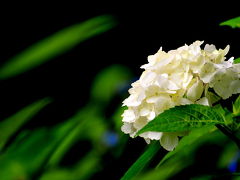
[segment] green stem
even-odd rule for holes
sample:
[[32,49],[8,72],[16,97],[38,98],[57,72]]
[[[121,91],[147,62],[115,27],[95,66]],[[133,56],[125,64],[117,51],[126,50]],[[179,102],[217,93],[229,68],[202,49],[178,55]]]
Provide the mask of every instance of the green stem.
[[227,136],[233,141],[235,142],[239,149],[240,149],[240,139],[230,130],[232,129],[229,129],[226,125],[222,125],[219,124],[215,125],[221,132]]

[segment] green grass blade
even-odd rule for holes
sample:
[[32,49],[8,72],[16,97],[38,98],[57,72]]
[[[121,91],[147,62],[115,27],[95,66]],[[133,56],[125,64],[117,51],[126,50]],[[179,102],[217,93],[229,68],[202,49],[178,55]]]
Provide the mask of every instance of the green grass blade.
[[220,22],[220,26],[229,26],[233,28],[240,28],[240,16],[223,22],[221,24]]
[[131,180],[133,178],[142,171],[158,151],[160,147],[159,142],[158,144],[158,140],[157,142],[152,143],[148,148],[137,160],[128,170],[121,179],[122,180]]
[[29,120],[35,115],[44,107],[49,103],[52,101],[48,98],[44,98],[24,108],[15,114],[8,118],[0,122],[0,150],[2,149],[9,138],[25,123]]
[[114,27],[116,23],[111,16],[103,15],[105,16],[99,16],[78,24],[73,25],[62,30],[56,33],[51,36],[46,38],[26,49],[26,50],[12,58],[3,65],[0,69],[0,79],[4,79],[12,77],[22,73],[35,67],[42,64],[48,60],[57,56],[67,51],[85,40],[102,33]]

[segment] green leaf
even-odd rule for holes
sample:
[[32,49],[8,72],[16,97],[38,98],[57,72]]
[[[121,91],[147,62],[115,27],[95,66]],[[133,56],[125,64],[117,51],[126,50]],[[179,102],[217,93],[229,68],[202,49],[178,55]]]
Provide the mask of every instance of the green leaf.
[[216,130],[217,128],[214,126],[207,126],[205,127],[199,128],[191,131],[189,134],[189,135],[183,137],[180,141],[175,150],[173,151],[168,152],[160,162],[157,167],[157,168],[161,165],[167,160],[174,156],[176,154],[189,148],[190,147],[192,147],[192,144],[196,142],[199,139],[207,134]]
[[225,21],[219,24],[222,26],[226,26],[224,25],[229,26],[233,28],[240,28],[240,16],[226,21]]
[[206,126],[208,127],[199,128],[192,131],[191,131],[189,135],[183,137],[174,151],[168,152],[160,162],[157,167],[153,170],[148,171],[147,173],[139,174],[136,179],[141,180],[146,180],[155,179],[159,180],[172,179],[177,179],[177,178],[173,176],[175,175],[191,165],[195,164],[196,155],[198,155],[198,151],[200,147],[204,147],[207,144],[216,144],[220,147],[221,146],[225,146],[225,145],[229,140],[228,138],[219,131],[215,131],[218,129],[216,127],[212,126]]
[[234,64],[236,64],[240,63],[240,58],[236,58],[235,60],[234,58]]
[[[36,177],[45,167],[49,159],[61,143],[63,138],[69,134],[75,126],[69,126],[64,123],[51,128],[41,128],[30,131],[24,131],[18,135],[14,142],[7,148],[5,153],[1,154],[0,159],[0,176],[4,179],[20,179],[20,177],[32,177],[27,179],[36,179]],[[17,167],[20,171],[14,171]]]
[[147,166],[147,165],[152,159],[158,151],[160,147],[159,143],[157,142],[155,142],[150,145],[149,146],[148,148],[137,160],[127,171],[121,179],[122,180],[129,180],[133,178],[143,170],[143,168]]
[[221,153],[217,164],[218,168],[226,168],[237,155],[238,153],[238,148],[234,142],[230,141],[227,145],[225,142],[223,149],[224,148]]
[[102,33],[114,27],[115,26],[115,22],[111,16],[104,15],[106,16],[101,16],[93,18],[82,23],[76,24],[66,28],[56,33],[51,36],[44,39],[28,48],[24,51],[16,56],[12,58],[3,65],[0,69],[0,79],[4,79],[12,77],[22,73],[33,68],[42,64],[48,60],[62,54],[85,40]]
[[191,130],[197,128],[198,128],[209,125],[220,124],[225,124],[225,119],[221,112],[215,108],[210,107],[196,104],[190,104],[192,105],[177,106],[175,107],[165,111],[159,115],[153,120],[148,123],[145,127],[138,131],[137,135],[148,131],[165,132],[178,132]]
[[238,97],[235,101],[233,105],[233,115],[235,116],[239,116],[240,114],[240,96],[238,96]]
[[131,180],[133,178],[144,169],[144,168],[150,161],[155,155],[158,151],[160,147],[159,143],[157,142],[153,142],[148,148],[137,160],[128,170],[121,179],[122,180]]
[[171,177],[173,178],[175,174],[186,168],[190,165],[193,164],[194,159],[192,156],[188,159],[185,158],[181,156],[175,156],[174,158],[170,159],[169,160],[169,161],[157,169],[151,169],[148,171],[144,173],[142,173],[135,177],[133,180],[163,180],[170,179]]
[[51,99],[47,98],[46,98],[39,100],[24,108],[15,114],[8,118],[0,122],[0,150],[3,148],[9,138],[25,123],[29,120],[35,115],[44,107],[49,103],[51,102]]
[[38,179],[43,180],[75,180],[90,179],[90,177],[94,175],[95,172],[97,172],[102,169],[102,168],[103,167],[98,165],[101,164],[101,156],[102,154],[96,152],[95,149],[93,149],[85,155],[76,165],[72,166],[69,168],[57,168],[59,169],[54,168],[50,168],[49,171],[47,171]]
[[[64,132],[67,131],[64,129],[71,127],[71,131],[66,135],[62,138],[61,142],[55,150],[52,155],[49,159],[47,166],[51,167],[56,166],[65,154],[71,147],[72,145],[82,138],[90,140],[95,145],[101,143],[100,140],[103,134],[103,133],[107,131],[106,126],[103,120],[99,115],[99,110],[97,106],[91,105],[89,105],[84,108],[80,110],[73,116],[67,120],[66,120],[65,124],[63,124],[62,128],[57,131],[56,130],[56,135],[60,137],[61,137]],[[89,131],[89,129],[95,126],[94,131]]]

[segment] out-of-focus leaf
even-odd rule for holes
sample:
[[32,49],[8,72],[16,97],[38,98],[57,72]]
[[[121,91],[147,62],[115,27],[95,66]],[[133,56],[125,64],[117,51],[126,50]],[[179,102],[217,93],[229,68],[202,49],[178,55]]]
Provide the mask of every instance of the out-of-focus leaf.
[[235,60],[234,58],[234,64],[236,64],[240,63],[240,58],[236,58]]
[[122,131],[120,130],[122,125],[123,124],[121,120],[122,120],[121,114],[122,115],[125,109],[126,111],[127,107],[125,106],[121,106],[117,108],[113,116],[113,119],[115,123],[115,127],[116,131]]
[[[101,143],[101,137],[106,130],[104,123],[99,116],[99,110],[97,106],[94,109],[94,105],[88,105],[85,109],[81,110],[74,116],[65,122],[51,128],[44,128],[33,130],[35,131],[24,132],[17,137],[15,141],[9,146],[5,153],[0,156],[0,176],[7,180],[10,179],[18,179],[22,177],[25,177],[29,179],[34,178],[39,175],[44,168],[56,168],[59,162],[73,143],[82,138],[87,138],[93,143],[95,152],[93,154],[95,159],[88,158],[85,165],[81,164],[78,168],[78,172],[82,171],[82,175],[75,176],[77,177],[90,176],[91,168],[98,170],[98,166],[96,166],[96,163],[99,162],[100,157],[105,150]],[[93,127],[95,131],[90,131]],[[101,145],[101,148],[96,148],[96,147]],[[86,170],[88,166],[90,169]],[[19,171],[15,170],[19,169]]]
[[189,135],[185,136],[182,138],[174,151],[168,152],[160,162],[158,165],[158,167],[168,159],[175,155],[177,153],[184,150],[185,149],[189,148],[195,142],[200,138],[207,134],[208,133],[213,131],[217,129],[216,128],[215,126],[206,126],[208,127],[204,127],[196,129],[192,131],[191,131]]
[[78,44],[94,36],[102,33],[114,27],[116,23],[111,16],[103,15],[105,16],[99,16],[86,21],[82,23],[76,24],[66,28],[43,40],[33,45],[21,53],[7,61],[5,65],[0,68],[0,79],[4,79],[15,76],[35,67],[42,64],[48,60],[67,51]]
[[[148,171],[148,172],[140,174],[133,179],[134,180],[165,180],[170,178],[171,177],[172,177],[179,172],[193,163],[193,159],[189,158],[187,160],[183,157],[181,156],[177,156],[172,159],[168,159],[170,160],[168,162],[157,169],[153,169]],[[192,157],[190,153],[189,155]]]
[[[101,137],[106,130],[106,126],[99,114],[99,112],[98,107],[91,104],[89,104],[89,105],[82,109],[77,112],[74,116],[67,120],[65,124],[62,128],[65,128],[66,125],[73,127],[71,131],[64,137],[63,138],[61,142],[55,150],[50,159],[49,160],[47,165],[51,167],[57,165],[67,151],[74,143],[82,138],[84,138],[90,140],[93,144],[97,145],[97,141],[99,143],[101,139]],[[63,133],[64,129],[61,130],[56,132],[59,137]],[[94,131],[89,131],[90,128],[91,130],[94,126]]]
[[223,150],[221,154],[217,164],[218,168],[226,168],[230,163],[236,154],[237,154],[238,150],[237,146],[231,141],[229,143],[225,145]]
[[137,160],[128,170],[121,179],[122,180],[130,180],[140,173],[144,168],[152,159],[158,151],[160,147],[160,144],[157,142],[155,142],[150,145],[149,146],[148,148]]
[[131,74],[129,70],[125,67],[120,65],[113,65],[109,67],[100,72],[95,79],[92,86],[91,95],[93,99],[98,101],[99,102],[109,102],[109,101],[114,95],[118,91],[120,92],[121,90],[124,86],[129,80],[131,78]]
[[219,24],[222,26],[226,26],[224,25],[229,26],[233,28],[240,28],[240,16],[226,21],[225,21]]
[[207,106],[200,105],[196,104],[193,104],[189,105],[177,106],[175,107],[165,111],[156,117],[155,119],[151,121],[139,131],[138,131],[137,135],[148,131],[165,132],[175,132],[186,131],[198,128],[205,126],[208,126],[218,124],[225,124],[225,119],[223,115],[217,109]]
[[54,168],[54,169],[48,171],[42,175],[39,179],[42,180],[82,180],[89,179],[93,174],[101,169],[101,166],[98,165],[101,164],[101,155],[103,155],[98,153],[94,150],[92,150],[86,155],[74,166],[70,168],[58,169]]
[[[197,150],[198,150],[200,146],[211,143],[211,144],[224,145],[224,147],[227,142],[229,142],[229,139],[219,131],[213,131],[217,128],[213,127],[212,126],[212,130],[210,127],[205,127],[203,128],[194,130],[189,136],[185,136],[180,142],[176,149],[174,151],[170,152],[163,158],[158,166],[153,170],[150,169],[148,172],[142,174],[138,174],[140,175],[136,177],[136,180],[146,180],[155,179],[162,180],[169,179],[172,177],[174,180],[174,175],[177,175],[176,174],[190,165],[191,165],[198,162],[193,161],[195,160],[195,155],[197,155]],[[208,160],[211,161],[211,159]]]
[[[57,126],[52,128],[42,128],[31,131],[25,132],[25,135],[21,138],[17,138],[8,148],[5,153],[0,156],[0,177],[6,180],[11,179],[21,179],[22,175],[28,179],[34,179],[35,176],[42,171],[43,168],[55,150],[59,145],[64,137],[68,135],[75,126],[74,124],[70,125],[61,124]],[[15,169],[10,167],[17,166],[21,171],[15,172]],[[61,134],[57,133],[61,130]]]
[[8,118],[0,122],[0,149],[2,149],[9,138],[25,123],[29,120],[35,115],[44,107],[49,103],[51,102],[51,99],[49,98],[44,98],[24,108],[15,114]]
[[233,105],[233,115],[235,116],[239,116],[240,114],[240,96],[238,96],[238,97],[235,101]]

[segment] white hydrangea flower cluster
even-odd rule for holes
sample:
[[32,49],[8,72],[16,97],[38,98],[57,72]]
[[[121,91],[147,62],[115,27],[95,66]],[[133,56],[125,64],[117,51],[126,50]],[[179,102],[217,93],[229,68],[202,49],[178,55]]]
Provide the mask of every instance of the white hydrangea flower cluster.
[[[177,49],[166,52],[162,51],[162,47],[156,54],[148,56],[148,64],[143,65],[141,68],[145,69],[140,78],[140,79],[133,83],[131,89],[129,90],[130,96],[124,100],[123,105],[129,108],[123,112],[122,119],[124,123],[121,129],[125,133],[133,137],[135,136],[136,132],[142,128],[150,121],[165,110],[178,105],[195,104],[199,104],[211,106],[218,98],[227,99],[233,94],[240,93],[240,64],[233,64],[233,58],[230,58],[227,62],[225,56],[229,50],[229,45],[224,49],[217,50],[214,45],[206,45],[202,50],[200,46],[204,41],[197,41],[190,45],[185,45]],[[139,135],[146,140],[147,144],[152,140],[160,140],[161,145],[168,151],[172,151],[178,143],[178,137],[185,135],[181,132],[176,132],[172,133],[166,132],[146,132]],[[211,87],[215,91],[213,92],[209,91]]]

